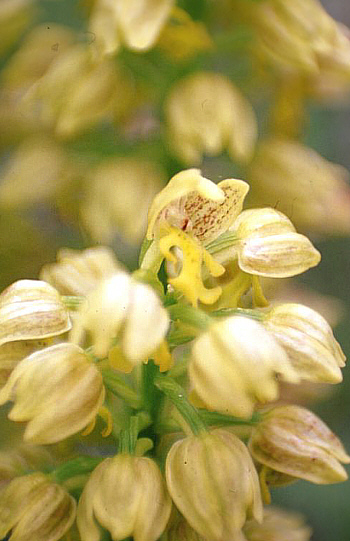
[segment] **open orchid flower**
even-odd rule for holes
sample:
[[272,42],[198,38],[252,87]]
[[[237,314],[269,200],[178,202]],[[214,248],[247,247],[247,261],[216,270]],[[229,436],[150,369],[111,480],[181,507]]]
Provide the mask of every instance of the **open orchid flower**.
[[[253,283],[253,291],[258,305],[264,305],[264,299],[259,290],[258,276],[283,277],[294,276],[317,264],[320,259],[320,254],[306,237],[297,233],[293,225],[287,217],[273,209],[257,209],[242,211],[244,200],[250,186],[244,181],[236,179],[226,179],[216,184],[202,176],[198,169],[189,169],[176,174],[168,184],[155,198],[148,214],[148,227],[147,234],[148,248],[144,252],[142,267],[157,273],[163,260],[167,260],[168,266],[169,284],[183,295],[192,305],[197,306],[199,301],[210,306],[217,302],[222,293],[222,288],[219,284],[209,290],[202,280],[211,277],[216,278],[225,274],[226,266],[233,262],[238,266],[233,288],[240,291],[240,297]],[[232,288],[228,285],[225,289],[225,299],[230,297]]]
[[248,184],[243,181],[235,179],[227,179],[215,184],[201,175],[199,169],[188,169],[174,176],[169,183],[155,198],[149,212],[148,221],[147,240],[155,240],[146,253],[143,262],[143,267],[157,269],[164,258],[175,266],[178,262],[182,267],[177,276],[169,279],[169,283],[183,294],[195,306],[199,300],[206,304],[214,304],[221,294],[221,287],[208,289],[203,285],[202,270],[204,264],[210,276],[217,277],[225,273],[225,268],[214,259],[205,248],[207,244],[217,238],[230,227],[242,209],[244,199],[249,189]]

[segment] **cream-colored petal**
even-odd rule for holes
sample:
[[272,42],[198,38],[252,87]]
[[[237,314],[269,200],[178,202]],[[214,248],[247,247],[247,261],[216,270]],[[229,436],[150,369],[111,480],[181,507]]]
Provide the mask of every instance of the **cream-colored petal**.
[[146,285],[133,282],[131,289],[131,297],[122,337],[123,350],[129,360],[135,363],[145,360],[154,352],[163,340],[168,329],[170,321],[167,313],[153,289]]
[[57,291],[48,284],[44,282],[36,280],[19,280],[2,292],[0,296],[0,345],[9,342],[23,340],[40,339],[58,335],[67,331],[71,328],[71,324],[68,311],[62,301]]
[[171,8],[175,0],[115,0],[115,9],[117,14],[119,26],[122,33],[123,39],[128,47],[139,51],[148,49],[154,44],[166,20],[170,14]]
[[316,250],[308,238],[300,234],[291,232],[263,237],[248,238],[248,239],[241,241],[238,251],[238,258],[240,268],[247,273],[276,278],[284,278],[298,275],[315,266],[320,262],[321,257],[320,253]]
[[[182,199],[187,197],[193,192],[206,200],[211,200],[219,202],[223,202],[225,198],[224,192],[216,185],[208,179],[203,177],[199,169],[187,169],[175,175],[163,190],[157,194],[149,210],[148,217],[147,239],[152,239],[156,234],[156,226],[158,222],[164,214],[165,221],[169,215],[180,224],[186,217],[181,207]],[[174,207],[173,211],[170,213],[172,207]],[[175,223],[170,225],[176,225]]]

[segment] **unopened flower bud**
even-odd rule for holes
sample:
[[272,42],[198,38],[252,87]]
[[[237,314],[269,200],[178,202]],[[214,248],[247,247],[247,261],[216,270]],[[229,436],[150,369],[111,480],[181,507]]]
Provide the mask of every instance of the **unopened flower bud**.
[[255,144],[257,132],[256,118],[252,107],[248,101],[232,83],[229,79],[218,73],[199,72],[184,78],[174,86],[166,103],[166,114],[171,145],[178,156],[191,166],[201,163],[203,154],[217,155],[227,148],[230,155],[235,159],[241,161],[246,161],[251,157]]
[[345,451],[341,442],[321,420],[308,409],[292,405],[275,408],[266,414],[261,422],[253,429],[249,444],[249,448],[255,460],[268,467],[291,476],[303,479],[319,484],[330,484],[345,481],[347,477],[347,473],[340,463],[350,463],[350,458]]
[[[80,209],[80,214],[85,226],[93,239],[98,242],[110,243],[117,232],[130,243],[138,243],[144,238],[147,221],[147,213],[152,200],[165,183],[165,173],[160,166],[156,166],[153,162],[143,159],[126,157],[113,160],[106,160],[91,170],[87,178],[87,189],[85,199]],[[134,205],[135,201],[138,201],[138,205]]]
[[28,207],[29,205],[48,200],[55,197],[68,179],[70,174],[69,167],[61,148],[46,136],[32,137],[26,139],[16,150],[6,162],[1,174],[0,197],[0,203],[2,208],[10,209]]
[[118,272],[103,281],[92,291],[86,296],[86,303],[82,305],[72,331],[72,342],[79,342],[86,331],[91,334],[95,354],[102,357],[107,355],[112,339],[120,336],[122,353],[133,365],[147,360],[148,356],[154,352],[164,339],[169,323],[169,318],[167,313],[153,289],[147,285],[139,283],[124,272]]
[[119,0],[115,1],[107,0],[98,0],[94,4],[90,22],[90,31],[96,35],[96,42],[94,45],[101,56],[110,55],[116,53],[122,43],[129,48],[138,51],[143,51],[148,49],[154,45],[162,28],[170,14],[171,8],[175,0],[138,0],[130,2],[130,0]]
[[320,260],[320,254],[314,247],[307,237],[297,233],[292,223],[282,213],[269,208],[264,209],[248,210],[241,213],[232,227],[236,231],[239,241],[237,248],[238,261],[241,269],[247,273],[277,278],[290,277],[301,273],[318,264]]
[[267,313],[264,324],[287,353],[290,360],[297,373],[304,379],[315,382],[338,383],[343,380],[340,368],[345,366],[345,357],[328,324],[322,316],[310,308],[299,304],[288,303],[274,307]]
[[19,341],[8,342],[0,346],[0,386],[4,385],[13,370],[22,359],[34,352],[50,345],[48,340],[23,340]]
[[292,70],[306,74],[318,73],[320,58],[331,49],[331,44],[334,33],[335,22],[326,12],[318,0],[297,0],[291,5],[288,0],[269,0],[264,2],[252,11],[252,21],[257,33],[257,43],[259,52],[276,67],[280,70]]
[[120,269],[120,265],[111,249],[104,246],[98,246],[81,251],[64,248],[58,251],[57,256],[57,263],[45,265],[41,270],[40,274],[40,278],[53,286],[63,295],[76,295],[84,296],[96,287],[101,280],[110,276]]
[[54,464],[54,460],[48,449],[44,447],[22,443],[18,446],[14,446],[12,445],[5,450],[0,451],[0,489],[2,485],[9,482],[14,478],[27,472],[30,470],[34,471],[39,470]]
[[280,375],[282,379],[295,383],[299,381],[299,377],[289,362],[286,354],[278,343],[264,328],[262,324],[250,318],[238,316],[234,316],[224,319],[212,325],[209,330],[198,337],[192,348],[192,356],[189,367],[189,374],[191,383],[195,392],[208,408],[241,417],[248,417],[252,415],[255,404],[259,402],[263,403],[277,399],[279,393],[276,375]]
[[104,460],[92,473],[85,487],[78,506],[77,523],[82,541],[99,541],[101,537],[101,531],[98,525],[108,530],[115,541],[120,541],[132,535],[135,541],[156,541],[165,529],[171,510],[171,502],[166,490],[165,482],[158,467],[154,461],[146,457],[137,457],[126,454],[120,454],[114,457]]
[[62,440],[84,428],[93,420],[104,401],[105,392],[101,374],[91,362],[82,349],[70,343],[61,343],[36,352],[23,359],[14,369],[7,382],[0,392],[0,405],[10,400],[15,403],[9,414],[11,420],[20,422],[28,421],[24,436],[25,440],[33,443],[48,444]]
[[251,179],[253,204],[258,206],[262,203],[278,204],[278,209],[293,218],[293,222],[298,227],[327,234],[350,234],[350,191],[348,179],[349,175],[346,169],[341,166],[328,161],[312,149],[298,142],[282,138],[269,138],[260,144],[251,166],[249,177]]
[[57,291],[47,283],[36,280],[20,280],[14,283],[1,293],[0,298],[0,345],[9,342],[21,340],[36,340],[61,334],[69,330],[71,326],[68,310],[63,303]]
[[58,541],[70,528],[75,518],[76,510],[75,500],[60,486],[54,483],[42,473],[36,473],[13,479],[9,484],[0,494],[0,537],[4,537],[11,531],[10,540],[27,541],[31,540],[40,541]]
[[213,541],[221,541],[225,539],[235,539],[245,522],[247,517],[253,517],[260,521],[262,517],[262,507],[258,477],[251,458],[246,447],[238,438],[228,431],[220,429],[211,432],[184,438],[173,445],[167,457],[166,466],[166,477],[169,491],[176,505],[191,526],[202,536]]
[[262,523],[252,520],[246,523],[243,530],[244,534],[244,540],[251,541],[309,541],[311,537],[312,531],[305,523],[304,517],[300,514],[275,507],[265,507],[264,514]]
[[64,138],[71,137],[93,125],[112,111],[117,115],[125,111],[125,100],[116,101],[115,92],[119,82],[120,75],[113,64],[107,60],[97,63],[93,61],[91,50],[87,45],[75,44],[58,55],[44,74],[31,89],[26,96],[22,108],[32,109],[37,104],[40,115],[40,121],[45,125],[54,129],[57,136]]

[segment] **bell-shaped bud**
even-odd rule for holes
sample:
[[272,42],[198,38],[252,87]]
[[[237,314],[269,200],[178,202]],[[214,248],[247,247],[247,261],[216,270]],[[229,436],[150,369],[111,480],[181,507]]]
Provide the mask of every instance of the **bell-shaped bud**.
[[[123,83],[129,88],[129,81],[127,75],[118,70],[113,63],[107,60],[100,62],[94,62],[90,45],[76,44],[59,54],[36,84],[32,86],[22,102],[24,112],[37,106],[40,122],[54,130],[56,135],[63,138],[69,138],[85,130],[113,112],[118,118],[127,112],[130,102],[130,94],[124,96]],[[121,90],[120,99],[116,100],[116,90],[119,86]]]
[[[139,243],[145,235],[147,223],[147,213],[152,200],[165,184],[166,175],[161,167],[145,159],[121,157],[114,160],[106,160],[90,171],[87,180],[86,196],[80,211],[82,219],[87,229],[95,241],[107,243],[111,242],[116,232],[130,243]],[[135,206],[135,201],[139,202]]]
[[122,352],[131,364],[137,364],[147,359],[160,345],[165,337],[169,324],[169,318],[158,297],[150,286],[139,283],[124,272],[119,272],[104,280],[92,291],[86,296],[86,301],[81,308],[74,323],[71,338],[73,342],[80,342],[86,332],[90,333],[94,347],[94,351],[97,356],[106,356],[111,345],[111,340],[119,335]]
[[29,471],[34,471],[43,469],[54,464],[54,459],[47,448],[29,444],[22,443],[16,447],[12,445],[5,450],[0,451],[0,488],[3,488],[3,485],[9,482],[16,477],[24,474]]
[[198,436],[191,436],[177,442],[171,448],[166,461],[166,479],[170,494],[176,505],[191,526],[202,536],[213,541],[227,541],[231,539],[235,539],[245,522],[247,517],[253,517],[260,521],[262,517],[262,507],[258,477],[248,450],[242,442],[230,432],[219,428],[209,433],[202,433]]
[[248,101],[229,79],[221,74],[210,72],[197,72],[186,77],[178,82],[171,91],[165,106],[170,142],[176,154],[186,163],[190,165],[201,164],[203,154],[216,155],[227,149],[232,158],[241,161],[249,160],[253,152],[257,135],[257,126],[255,114],[252,107]]
[[267,203],[274,204],[278,201],[278,209],[292,218],[297,227],[328,234],[350,234],[350,190],[348,180],[349,174],[347,170],[341,166],[328,161],[312,149],[295,141],[281,138],[269,138],[261,143],[252,162],[249,174],[251,181],[251,195],[254,205],[259,206]]
[[27,207],[32,204],[46,200],[55,196],[69,178],[69,170],[66,162],[66,158],[59,146],[49,139],[47,135],[44,137],[32,137],[27,139],[18,148],[6,163],[1,175],[0,194],[0,203],[2,207],[10,209]]
[[0,537],[4,537],[11,531],[10,539],[25,541],[33,540],[38,541],[59,541],[73,524],[76,513],[76,504],[74,499],[60,486],[54,483],[42,473],[35,473],[13,479],[0,494]]
[[300,380],[290,363],[284,350],[259,322],[246,317],[233,316],[219,321],[211,326],[208,331],[199,336],[192,347],[192,355],[189,366],[189,375],[191,383],[195,392],[208,408],[241,417],[248,417],[252,415],[256,402],[264,403],[278,399],[279,390],[276,374],[284,380],[296,383]]
[[132,456],[127,454],[120,454],[114,457],[104,460],[92,473],[85,487],[78,505],[77,522],[82,541],[99,541],[101,537],[100,525],[109,531],[114,541],[120,541],[130,536],[136,541],[156,541],[165,529],[171,510],[171,502],[161,473],[155,462],[149,458]]
[[271,208],[247,210],[241,213],[232,227],[236,232],[239,239],[237,247],[238,262],[241,269],[250,274],[279,278],[290,277],[301,273],[318,264],[320,260],[320,254],[314,247],[307,237],[297,233],[293,225],[285,215]]
[[45,281],[52,285],[63,295],[72,295],[85,296],[98,285],[100,281],[112,275],[120,269],[121,267],[115,256],[113,251],[109,248],[104,246],[98,246],[81,251],[64,248],[58,251],[57,256],[57,263],[45,265],[40,272],[40,279]]
[[8,342],[0,346],[0,387],[5,383],[13,370],[22,359],[34,352],[50,345],[50,340],[27,340],[25,341],[20,341]]
[[[19,48],[12,54],[2,72],[2,80],[6,89],[20,93],[24,92],[42,76],[43,76],[50,65],[56,58],[58,52],[61,53],[71,46],[75,39],[74,31],[70,28],[50,22],[50,28],[48,33],[47,24],[37,25],[24,37]],[[7,0],[13,4],[12,0]]]
[[253,429],[249,443],[249,447],[254,459],[267,467],[297,478],[304,479],[317,484],[328,484],[340,482],[347,480],[347,474],[341,463],[350,463],[350,459],[340,441],[320,419],[310,411],[301,407],[292,405],[278,407],[265,414],[263,420]]
[[28,421],[24,436],[25,440],[33,443],[48,444],[62,440],[84,428],[94,419],[104,400],[105,392],[101,374],[89,359],[82,349],[70,343],[61,343],[36,352],[23,359],[14,369],[7,382],[0,392],[0,405],[8,401],[13,401],[14,405],[9,414],[11,420],[20,422]]
[[268,0],[251,11],[252,22],[257,33],[257,45],[260,55],[262,55],[280,70],[291,70],[305,74],[317,73],[319,69],[319,59],[330,50],[335,28],[335,22],[326,12],[318,0],[295,0],[292,5],[286,0]]
[[246,523],[243,530],[244,535],[243,541],[310,541],[312,533],[311,528],[305,524],[304,518],[301,514],[274,507],[265,507],[264,514],[262,523],[252,520]]
[[332,330],[324,318],[312,309],[300,304],[287,303],[273,307],[266,315],[264,322],[265,326],[287,353],[290,360],[297,373],[304,379],[315,382],[338,383],[343,380],[340,368],[345,366],[345,356],[340,346],[334,337]]
[[237,179],[226,179],[216,184],[202,176],[199,169],[189,169],[180,172],[173,177],[166,186],[155,198],[150,208],[148,216],[148,223],[147,238],[150,239],[157,235],[158,230],[164,222],[171,226],[175,226],[183,231],[188,231],[202,243],[206,244],[228,229],[242,210],[244,199],[249,189],[249,185],[245,182]]
[[94,8],[91,15],[89,30],[96,35],[96,41],[94,44],[100,56],[110,55],[115,54],[123,43],[129,48],[138,51],[143,51],[152,47],[157,39],[162,28],[170,14],[171,8],[175,0],[158,0],[155,2],[152,0],[120,0],[116,1],[106,0],[97,0],[94,4]]
[[58,293],[55,289],[45,282],[36,280],[20,280],[14,283],[1,293],[0,298],[0,345],[9,342],[21,340],[36,340],[56,336],[68,331],[71,327],[68,310],[62,302]]

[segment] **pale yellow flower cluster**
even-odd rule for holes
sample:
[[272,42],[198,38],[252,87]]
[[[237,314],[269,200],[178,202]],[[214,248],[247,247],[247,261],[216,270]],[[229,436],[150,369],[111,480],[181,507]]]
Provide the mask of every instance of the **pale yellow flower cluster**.
[[[274,209],[241,210],[249,186],[243,181],[229,178],[216,185],[192,168],[177,174],[155,198],[149,210],[149,225],[141,268],[131,277],[108,248],[98,247],[79,252],[66,249],[59,252],[56,263],[43,267],[39,280],[19,280],[0,294],[1,343],[0,362],[3,384],[0,393],[0,404],[14,402],[8,419],[26,423],[24,441],[37,444],[51,444],[62,441],[88,427],[84,434],[93,432],[97,415],[108,425],[103,435],[109,436],[116,413],[108,398],[112,392],[137,412],[118,430],[119,454],[88,464],[78,458],[45,474],[37,472],[23,477],[17,465],[2,456],[5,486],[0,496],[0,534],[29,531],[44,541],[49,531],[53,540],[62,539],[76,520],[81,541],[100,541],[102,527],[117,541],[133,536],[136,541],[156,541],[166,529],[171,539],[181,531],[184,539],[249,541],[280,527],[309,541],[310,530],[293,518],[263,512],[263,501],[269,498],[268,487],[300,478],[319,484],[342,482],[348,477],[341,463],[350,463],[350,459],[339,440],[322,421],[308,410],[294,405],[271,408],[256,422],[251,421],[259,405],[274,402],[279,396],[278,379],[296,384],[302,380],[329,383],[341,382],[345,357],[328,324],[318,313],[298,303],[266,307],[258,276],[293,276],[318,263],[320,255],[307,238],[297,233],[289,219]],[[168,397],[183,417],[184,430],[193,432],[175,442],[162,458],[165,462],[165,479],[153,458],[141,456],[153,448],[152,439],[138,436],[139,431],[153,423],[145,402],[156,387]],[[189,347],[188,378],[192,388],[191,403],[185,396],[185,390],[167,375],[156,375],[140,384],[140,373],[168,372],[177,356],[169,353],[175,323],[183,334],[178,344],[188,341],[188,331],[198,335]],[[248,447],[228,428],[214,428],[225,419],[234,426],[236,418],[251,425]],[[156,274],[164,258],[170,262],[168,281],[174,291],[163,292]],[[237,302],[248,289],[253,288],[253,308],[237,310]],[[223,309],[216,315],[211,309],[222,296],[227,309],[237,312],[228,316]],[[76,482],[83,490],[77,506],[69,492]],[[213,280],[226,273],[226,285],[212,287]],[[171,520],[172,501],[182,515]],[[198,300],[207,305],[207,314],[197,308]],[[156,423],[167,423],[166,409]],[[6,502],[14,498],[9,513]],[[35,512],[41,520],[32,521]],[[237,274],[229,270],[233,263]]]

